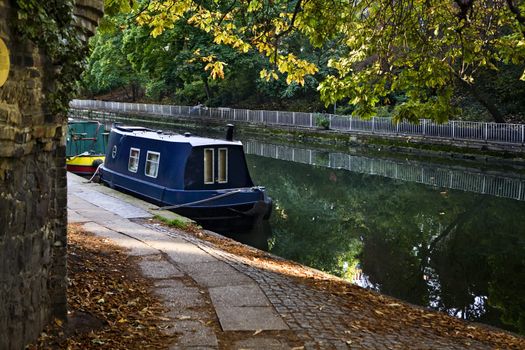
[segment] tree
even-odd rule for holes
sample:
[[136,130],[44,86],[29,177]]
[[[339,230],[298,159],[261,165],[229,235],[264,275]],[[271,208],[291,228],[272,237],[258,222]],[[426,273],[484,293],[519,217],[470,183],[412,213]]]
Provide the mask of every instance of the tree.
[[[356,107],[354,113],[363,116],[372,116],[379,105],[391,103],[392,95],[401,93],[406,96],[406,101],[399,104],[395,110],[395,118],[416,121],[423,116],[443,121],[456,112],[451,102],[454,87],[468,90],[490,113],[495,121],[502,122],[503,118],[499,111],[475,84],[476,72],[486,69],[496,69],[499,62],[516,64],[525,61],[525,16],[525,3],[520,0],[401,0],[393,2],[389,0],[368,1],[282,0],[273,1],[255,0],[220,0],[196,2],[189,0],[150,0],[136,14],[139,23],[150,28],[153,36],[157,36],[167,29],[174,27],[177,22],[184,21],[212,35],[215,43],[228,45],[244,53],[253,49],[267,56],[274,68],[260,72],[262,79],[276,79],[278,72],[286,74],[288,83],[304,84],[306,75],[313,75],[318,69],[317,65],[301,57],[301,53],[285,49],[282,44],[286,37],[298,32],[305,35],[316,48],[332,40],[347,49],[347,54],[333,57],[328,65],[336,71],[319,84],[320,95],[327,104],[346,98]],[[211,57],[205,68],[215,77],[220,76],[224,65],[215,57]]]
[[130,62],[122,52],[123,44],[123,33],[117,30],[113,30],[108,32],[99,32],[91,41],[92,52],[82,78],[82,84],[84,88],[94,94],[104,93],[119,88],[123,88],[129,96],[129,100],[136,101],[138,97],[140,88],[145,78],[138,71],[134,70]]

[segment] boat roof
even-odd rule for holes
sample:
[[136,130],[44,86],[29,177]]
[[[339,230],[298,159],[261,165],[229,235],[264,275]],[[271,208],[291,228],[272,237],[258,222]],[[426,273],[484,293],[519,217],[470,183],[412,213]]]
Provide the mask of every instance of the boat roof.
[[171,132],[168,132],[160,130],[155,131],[155,130],[144,127],[136,126],[125,126],[120,125],[112,127],[112,132],[117,132],[124,135],[127,135],[154,140],[160,140],[165,142],[184,143],[188,143],[192,146],[202,146],[225,145],[242,145],[241,141],[231,141],[195,136],[189,133],[183,135]]

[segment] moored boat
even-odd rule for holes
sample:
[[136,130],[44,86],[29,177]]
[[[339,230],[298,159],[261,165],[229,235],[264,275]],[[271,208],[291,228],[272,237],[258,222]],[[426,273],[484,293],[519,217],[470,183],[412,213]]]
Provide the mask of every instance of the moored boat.
[[107,142],[106,138],[107,134],[102,124],[96,121],[70,120],[68,123],[68,129],[66,139],[66,167],[68,171],[81,175],[92,175],[103,162],[105,157],[106,147]]
[[242,142],[232,140],[232,128],[226,141],[194,136],[188,133],[182,135],[157,131],[142,127],[122,126],[114,126],[110,133],[106,158],[101,168],[101,180],[109,186],[131,192],[154,203],[193,219],[203,226],[220,232],[230,230],[245,230],[251,228],[257,220],[269,218],[272,204],[263,187],[254,186],[247,168]]

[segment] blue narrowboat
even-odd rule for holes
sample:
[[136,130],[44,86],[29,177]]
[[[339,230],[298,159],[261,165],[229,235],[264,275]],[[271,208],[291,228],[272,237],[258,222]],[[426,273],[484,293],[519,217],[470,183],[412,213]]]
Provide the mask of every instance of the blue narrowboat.
[[111,187],[131,192],[161,206],[193,219],[203,226],[219,232],[231,230],[249,230],[257,220],[269,218],[272,204],[263,187],[254,186],[247,167],[242,142],[232,140],[233,126],[229,126],[226,140],[213,139],[194,136],[189,133],[183,135],[149,129],[150,128],[117,125],[112,128],[109,137],[105,161],[101,169],[101,180]]

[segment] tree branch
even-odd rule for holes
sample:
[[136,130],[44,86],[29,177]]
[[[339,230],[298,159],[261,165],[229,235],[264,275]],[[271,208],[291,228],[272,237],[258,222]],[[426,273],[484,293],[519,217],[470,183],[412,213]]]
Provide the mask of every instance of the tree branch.
[[519,8],[514,5],[513,0],[506,0],[507,5],[509,9],[515,16],[516,20],[520,23],[521,27],[521,31],[524,36],[525,36],[525,18],[521,13]]

